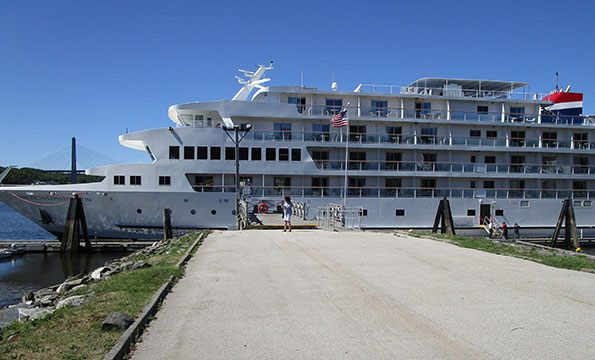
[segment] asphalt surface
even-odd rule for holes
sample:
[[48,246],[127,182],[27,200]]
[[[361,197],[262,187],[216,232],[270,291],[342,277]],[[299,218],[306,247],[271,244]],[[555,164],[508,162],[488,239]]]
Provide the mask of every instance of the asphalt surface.
[[595,274],[552,268],[528,261],[481,252],[431,240],[369,232],[326,232],[318,230],[302,230],[289,233],[269,230],[215,232],[208,237],[188,264],[186,274],[175,287],[142,337],[133,355],[133,359],[559,359],[595,359]]

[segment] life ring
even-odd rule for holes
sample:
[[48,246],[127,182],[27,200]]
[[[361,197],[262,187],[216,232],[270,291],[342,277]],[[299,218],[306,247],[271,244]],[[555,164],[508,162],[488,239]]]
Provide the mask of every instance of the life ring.
[[267,213],[268,211],[268,207],[265,203],[261,203],[258,207],[257,209],[259,213]]

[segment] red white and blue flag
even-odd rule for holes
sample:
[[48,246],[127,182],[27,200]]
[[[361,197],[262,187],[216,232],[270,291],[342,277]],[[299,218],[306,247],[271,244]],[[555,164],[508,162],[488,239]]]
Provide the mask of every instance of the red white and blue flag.
[[347,126],[348,122],[347,109],[343,109],[342,111],[338,113],[330,120],[332,127],[340,127]]

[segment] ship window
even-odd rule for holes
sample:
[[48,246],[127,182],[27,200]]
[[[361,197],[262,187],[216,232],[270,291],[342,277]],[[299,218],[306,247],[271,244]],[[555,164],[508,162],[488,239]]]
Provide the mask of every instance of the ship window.
[[274,148],[266,148],[266,160],[269,161],[275,161],[276,159],[276,149]]
[[169,149],[169,159],[179,159],[180,157],[180,150],[179,146],[170,146]]
[[241,178],[240,176],[240,186],[251,186],[252,182],[253,182],[253,178],[251,176],[249,177],[242,176]]
[[476,181],[470,181],[470,187],[471,189],[475,189],[476,187]]
[[249,152],[247,147],[240,147],[239,150],[239,160],[248,160],[249,155],[248,154]]
[[405,209],[396,209],[395,214],[395,216],[405,216]]
[[583,207],[591,207],[592,205],[592,201],[588,200],[584,200],[586,201],[583,201]]
[[495,216],[504,216],[504,212],[503,209],[496,209],[495,212]]
[[522,208],[526,208],[530,207],[530,201],[528,200],[521,200],[520,203],[520,207]]
[[377,117],[386,116],[387,114],[387,101],[385,100],[371,100],[371,110],[372,116],[379,116]]
[[431,103],[427,102],[422,103],[420,102],[416,102],[415,105],[416,114],[416,118],[427,118],[427,115],[431,113]]
[[141,176],[130,176],[130,185],[141,185]]
[[521,147],[524,146],[525,142],[525,131],[511,131],[510,142],[510,146],[517,146]]
[[421,143],[424,144],[433,144],[436,142],[437,128],[422,128],[421,131]]
[[274,136],[275,140],[291,140],[291,123],[275,123],[274,126],[274,131],[275,129]]
[[184,159],[187,160],[194,160],[194,153],[195,151],[194,146],[184,146]]
[[486,137],[489,138],[497,138],[497,131],[493,130],[486,130]]
[[366,126],[356,125],[350,125],[349,128],[349,139],[350,141],[359,142],[360,140],[364,140],[365,142]]
[[367,209],[364,209],[360,210],[360,215],[362,216],[366,216],[368,215],[368,211]]
[[211,159],[212,160],[220,160],[221,158],[221,148],[219,147],[211,147],[210,151]]
[[288,99],[288,103],[292,104],[296,104],[298,112],[300,113],[304,113],[305,111],[306,105],[305,107],[306,102],[306,98],[304,97],[299,98],[297,97],[289,97]]
[[574,202],[573,200],[574,207],[581,207],[582,202],[579,200],[575,200]]
[[468,209],[467,212],[467,216],[475,216],[476,214],[476,210],[474,209]]
[[471,164],[472,163],[476,163],[476,156],[474,155],[472,155],[470,159]]
[[279,161],[288,161],[289,159],[289,149],[285,148],[279,148]]
[[477,106],[477,113],[482,114],[487,114],[488,112],[488,106]]
[[275,177],[273,178],[274,186],[277,187],[290,187],[291,185],[291,178],[289,177]]
[[312,134],[313,140],[318,141],[328,141],[329,139],[329,125],[327,124],[312,124],[312,130],[313,130]]
[[474,137],[476,138],[481,137],[481,130],[470,130],[470,137]]
[[389,142],[400,143],[401,139],[402,131],[402,127],[388,126],[385,127]]
[[510,110],[509,119],[512,121],[523,121],[524,119],[524,107],[512,107],[511,105]]
[[197,159],[201,160],[205,160],[208,158],[207,153],[208,148],[205,146],[198,146],[197,149]]
[[484,162],[487,164],[495,164],[496,162],[496,156],[485,156],[484,158]]
[[257,148],[255,147],[251,149],[252,154],[252,159],[253,161],[257,161],[262,160],[261,148]]
[[171,184],[170,176],[159,176],[159,185],[162,186],[167,186]]
[[483,183],[483,188],[486,189],[494,189],[495,185],[494,186],[494,181],[490,180],[485,180]]
[[291,152],[291,160],[294,161],[301,161],[301,149],[297,148],[299,149],[292,149]]
[[235,148],[233,147],[225,147],[225,160],[235,160]]
[[588,134],[586,133],[574,133],[573,140],[574,138],[574,148],[577,149],[584,149],[588,147]]
[[542,139],[542,146],[545,147],[554,147],[554,149],[557,145],[557,133],[555,132],[543,132]]
[[114,178],[114,185],[125,185],[125,176],[119,175],[115,175]]
[[338,113],[342,110],[342,99],[326,99],[326,110],[327,114],[332,115],[334,115]]

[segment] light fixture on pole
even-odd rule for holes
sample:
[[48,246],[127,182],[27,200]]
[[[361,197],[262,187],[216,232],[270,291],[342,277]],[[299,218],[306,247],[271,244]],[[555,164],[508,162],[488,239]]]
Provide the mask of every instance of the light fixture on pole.
[[[239,221],[239,194],[240,190],[239,185],[239,145],[244,138],[245,138],[252,127],[252,124],[239,124],[241,125],[226,126],[222,126],[222,127],[226,134],[231,140],[235,146],[235,180],[234,180],[236,196],[236,217]],[[234,136],[230,135],[231,132],[233,132]],[[240,136],[240,133],[244,133]],[[239,229],[239,222],[238,226]]]

